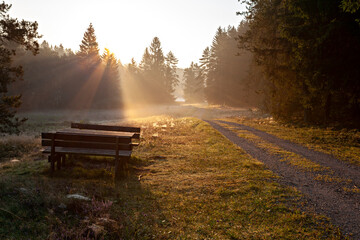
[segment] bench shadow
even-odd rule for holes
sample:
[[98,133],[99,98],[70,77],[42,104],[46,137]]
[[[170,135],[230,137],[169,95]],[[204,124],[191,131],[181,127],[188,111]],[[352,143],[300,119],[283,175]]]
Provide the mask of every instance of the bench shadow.
[[[161,227],[165,227],[168,222],[162,211],[156,197],[148,187],[141,183],[141,176],[146,171],[145,167],[155,163],[155,161],[133,157],[127,162],[125,167],[121,173],[121,178],[115,179],[114,172],[114,161],[112,158],[100,157],[78,157],[74,156],[66,158],[66,166],[60,170],[56,170],[52,175],[49,169],[43,173],[57,182],[65,182],[80,186],[83,189],[81,193],[92,199],[92,203],[84,203],[97,209],[106,204],[112,204],[109,209],[100,214],[94,214],[88,209],[84,212],[78,209],[83,209],[82,205],[77,202],[65,205],[71,206],[67,211],[75,213],[82,218],[91,220],[86,224],[92,226],[99,225],[99,229],[103,229],[103,233],[96,233],[96,231],[80,223],[79,229],[85,229],[85,233],[89,239],[101,239],[101,237],[112,239],[154,239]],[[69,231],[59,227],[57,233]],[[77,236],[68,239],[75,239]]]

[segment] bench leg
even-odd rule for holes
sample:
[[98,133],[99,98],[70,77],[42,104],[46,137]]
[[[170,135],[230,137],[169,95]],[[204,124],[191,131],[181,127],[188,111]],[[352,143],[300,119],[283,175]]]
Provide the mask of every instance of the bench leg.
[[52,174],[55,170],[55,156],[54,155],[50,155],[49,158],[50,158],[51,166],[51,172]]
[[56,155],[57,169],[60,170],[61,168],[61,155]]
[[131,158],[129,157],[119,157],[115,158],[115,179],[120,179],[124,177],[125,175],[125,170],[127,161]]
[[61,161],[62,165],[61,163],[62,167],[65,167],[66,163],[66,155],[61,155]]
[[120,171],[124,171],[125,170],[127,161],[128,161],[129,157],[120,157],[119,167]]
[[120,165],[119,160],[120,162],[119,156],[116,156],[115,159],[115,179],[119,179],[120,178],[119,163]]

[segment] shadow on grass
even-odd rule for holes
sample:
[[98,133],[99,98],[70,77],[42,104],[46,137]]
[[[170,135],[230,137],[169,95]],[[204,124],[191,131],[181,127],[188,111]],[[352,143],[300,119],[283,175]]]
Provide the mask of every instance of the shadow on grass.
[[[167,222],[155,197],[150,190],[142,186],[139,176],[140,176],[144,166],[152,163],[138,158],[132,158],[124,172],[124,178],[114,181],[113,170],[113,160],[95,158],[87,159],[74,159],[68,158],[66,167],[50,176],[49,165],[46,161],[31,162],[11,166],[0,170],[0,239],[21,239],[25,238],[34,239],[154,239],[156,234],[153,229],[158,229]],[[83,196],[84,200],[70,197],[76,195]]]

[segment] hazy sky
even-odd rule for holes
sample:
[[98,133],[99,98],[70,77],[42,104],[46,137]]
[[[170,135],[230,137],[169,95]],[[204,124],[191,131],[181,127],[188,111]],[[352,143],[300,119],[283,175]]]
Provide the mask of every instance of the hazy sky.
[[79,50],[79,45],[90,22],[93,23],[101,51],[106,47],[116,54],[123,64],[129,63],[132,57],[139,62],[145,49],[155,36],[159,37],[165,54],[171,50],[179,60],[179,67],[188,67],[192,61],[197,62],[205,48],[211,44],[214,35],[218,27],[237,26],[241,20],[241,16],[236,16],[236,12],[244,9],[237,0],[114,0],[25,0],[4,0],[13,5],[9,16],[32,21],[37,21],[39,25],[39,33],[44,36],[40,41],[46,40],[53,45],[58,45],[62,43],[65,48],[70,48],[75,51]]

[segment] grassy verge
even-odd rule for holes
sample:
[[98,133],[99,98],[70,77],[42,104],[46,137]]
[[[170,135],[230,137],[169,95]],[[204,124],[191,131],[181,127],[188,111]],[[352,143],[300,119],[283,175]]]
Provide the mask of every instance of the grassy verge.
[[268,142],[246,130],[240,130],[235,127],[229,126],[230,125],[220,123],[220,125],[236,133],[240,137],[246,139],[254,144],[260,148],[268,152],[269,154],[277,156],[283,161],[300,169],[306,171],[316,172],[328,169],[324,167],[305,158],[295,153],[287,151],[281,148],[274,144]]
[[333,176],[333,172],[327,167],[321,165],[303,157],[301,155],[291,152],[285,150],[278,146],[268,142],[261,138],[246,130],[242,130],[227,124],[219,122],[219,124],[224,127],[232,131],[242,138],[246,139],[254,144],[258,147],[264,150],[270,154],[276,156],[280,158],[280,161],[283,161],[303,171],[313,172],[316,173],[316,177],[314,177],[314,180],[330,183],[343,183],[343,191],[349,192],[358,193],[359,191],[357,186],[349,179]]
[[[70,159],[67,169],[60,171],[51,179],[48,174],[49,164],[44,160],[35,161],[29,159],[16,163],[4,162],[0,167],[0,239],[20,239],[24,238],[37,239],[153,239],[342,239],[341,233],[323,218],[310,213],[305,213],[296,208],[299,203],[300,195],[293,189],[283,187],[276,183],[276,177],[259,162],[251,158],[204,122],[190,118],[174,119],[166,117],[159,117],[138,121],[142,128],[142,137],[140,146],[136,149],[131,163],[128,167],[128,178],[114,184],[111,168],[108,159],[93,159],[85,163],[76,159]],[[90,199],[84,200],[68,198],[68,194],[79,194]]]
[[312,127],[297,126],[288,124],[284,124],[267,118],[268,119],[231,118],[227,118],[223,120],[247,125],[274,135],[283,139],[289,140],[315,150],[334,155],[337,158],[348,162],[360,166],[360,131],[357,129],[343,129]]

